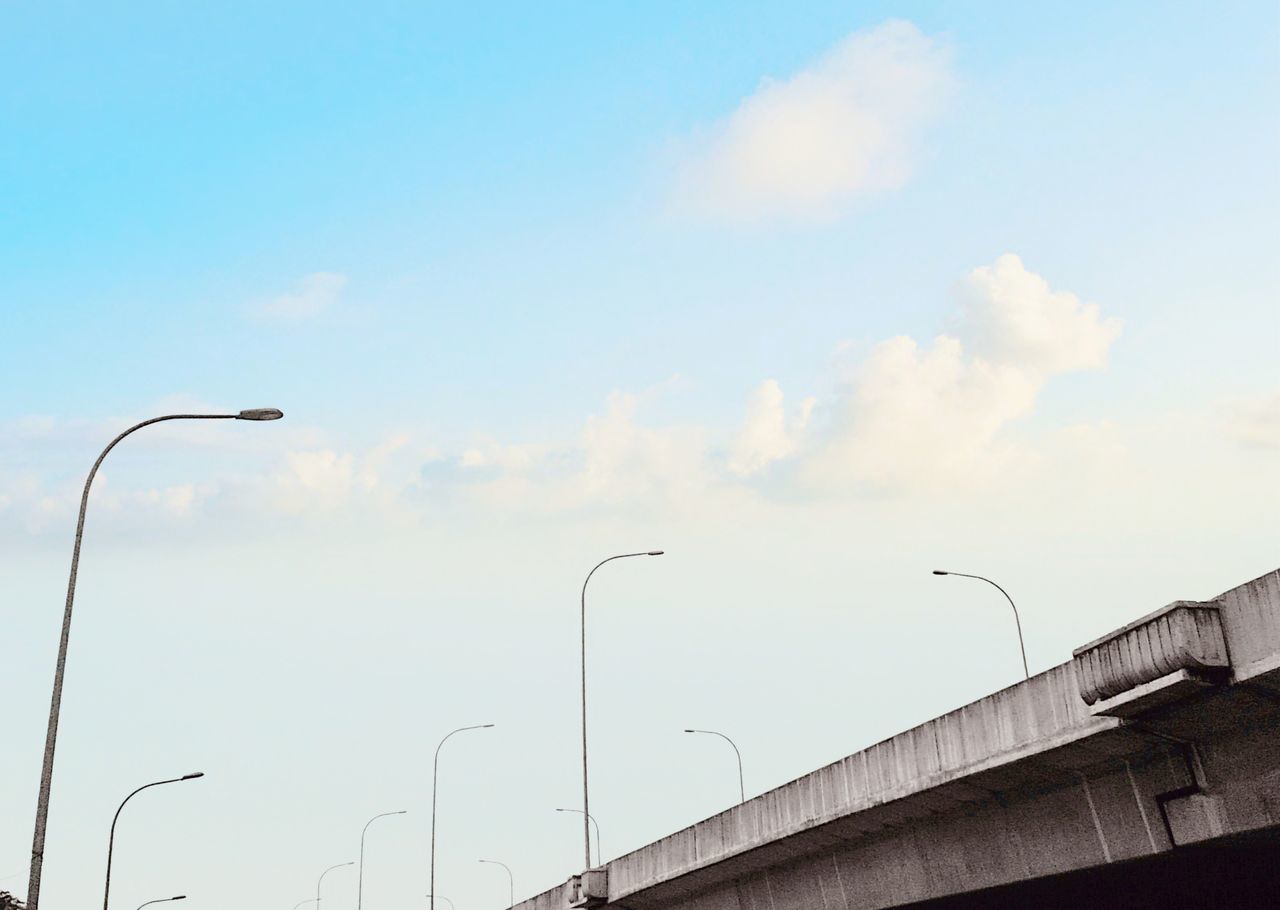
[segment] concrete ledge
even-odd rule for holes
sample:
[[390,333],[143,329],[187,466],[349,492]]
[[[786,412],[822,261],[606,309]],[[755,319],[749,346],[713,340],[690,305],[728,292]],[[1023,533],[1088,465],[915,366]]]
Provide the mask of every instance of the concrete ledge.
[[1110,699],[1183,670],[1229,670],[1230,663],[1217,602],[1177,601],[1074,651],[1073,656],[1078,675],[1080,695],[1087,704]]
[[1207,670],[1193,669],[1182,669],[1153,681],[1133,688],[1111,698],[1098,700],[1090,707],[1090,713],[1096,716],[1108,716],[1120,718],[1131,718],[1187,698],[1208,687],[1225,683],[1228,677],[1226,669]]

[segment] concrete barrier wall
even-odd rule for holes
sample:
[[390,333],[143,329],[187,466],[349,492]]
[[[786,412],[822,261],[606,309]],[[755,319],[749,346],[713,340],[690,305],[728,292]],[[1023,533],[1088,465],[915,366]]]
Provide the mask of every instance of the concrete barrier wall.
[[1219,597],[1227,645],[1236,680],[1243,680],[1280,667],[1280,569],[1226,592]]
[[932,788],[1002,762],[1017,760],[1027,748],[1045,748],[1115,726],[1113,718],[1092,718],[1079,695],[1072,664],[1065,664],[884,741],[609,863],[609,886],[611,901],[653,884],[805,830]]

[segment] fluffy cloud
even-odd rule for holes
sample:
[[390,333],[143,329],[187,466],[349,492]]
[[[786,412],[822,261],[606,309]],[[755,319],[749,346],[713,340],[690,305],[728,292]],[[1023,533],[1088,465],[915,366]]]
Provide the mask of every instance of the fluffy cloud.
[[910,488],[944,482],[976,467],[983,458],[996,457],[990,446],[1002,427],[1031,411],[1039,386],[1038,379],[1014,367],[968,357],[959,340],[941,335],[929,349],[922,349],[914,340],[903,335],[878,344],[862,368],[855,385],[837,406],[836,425],[829,438],[814,452],[805,467],[806,479],[823,488],[854,486],[878,488]]
[[894,21],[851,34],[813,65],[784,81],[767,79],[733,113],[691,143],[679,179],[679,204],[705,216],[750,221],[775,216],[806,219],[832,215],[843,205],[864,194],[899,187],[911,173],[920,131],[931,121],[951,85],[947,50],[905,21]]
[[347,283],[346,275],[329,272],[315,272],[304,277],[297,292],[278,296],[262,302],[256,306],[253,312],[259,318],[270,320],[291,322],[305,320],[333,307],[338,302]]
[[746,420],[736,436],[731,447],[728,468],[734,474],[741,476],[755,474],[774,462],[792,456],[797,450],[800,436],[806,428],[816,402],[814,398],[805,399],[796,418],[789,422],[786,413],[783,393],[776,380],[769,379],[759,385],[749,400]]
[[[1045,384],[1065,372],[1102,368],[1121,326],[1029,270],[1016,256],[1005,255],[965,277],[957,331],[925,343],[900,335],[875,345],[836,393],[789,404],[777,380],[765,379],[749,394],[744,421],[735,429],[657,423],[647,416],[657,389],[638,395],[615,392],[574,436],[535,442],[487,439],[443,453],[401,433],[366,451],[347,452],[301,428],[287,439],[275,471],[219,478],[215,470],[196,472],[210,484],[117,492],[104,476],[94,498],[106,512],[145,512],[177,522],[198,514],[206,519],[268,507],[278,515],[400,517],[411,519],[441,505],[522,510],[545,514],[630,508],[684,510],[780,496],[974,489],[1013,470],[1034,474],[1042,451],[1062,446],[1011,432],[1032,411]],[[0,471],[0,514],[26,517],[29,527],[67,521],[74,509],[80,466],[51,488],[38,470],[10,458],[10,470]],[[1235,435],[1253,445],[1280,446],[1278,398],[1241,411]],[[243,453],[225,449],[227,433],[213,438],[154,437],[154,444],[197,445],[207,455],[241,466]],[[55,423],[33,421],[13,425],[28,434],[14,454],[65,434]],[[1115,442],[1077,432],[1077,448],[1114,454]],[[281,442],[245,435],[240,444],[276,448]]]
[[1026,269],[1018,255],[1004,254],[992,265],[973,269],[964,284],[968,301],[963,327],[975,353],[991,362],[1013,365],[1022,370],[1043,375],[1103,367],[1109,347],[1122,329],[1117,319],[1102,320],[1097,305],[1083,304],[1071,293],[1051,290],[1044,278]]
[[423,486],[435,497],[478,500],[495,506],[529,508],[541,511],[588,510],[604,506],[615,507],[631,504],[679,503],[715,484],[715,474],[708,461],[703,431],[693,427],[646,427],[637,420],[643,396],[615,392],[609,396],[604,412],[588,417],[578,438],[559,445],[502,445],[491,443],[465,450],[460,456],[435,458],[422,468]]
[[1229,421],[1229,429],[1232,436],[1243,446],[1253,449],[1280,451],[1280,393],[1271,396],[1243,403],[1236,406]]
[[1044,279],[1026,269],[1018,257],[1004,254],[991,266],[974,269],[964,284],[966,305],[960,338],[941,335],[927,349],[908,337],[895,337],[878,345],[862,366],[852,386],[836,404],[831,434],[814,448],[804,471],[808,480],[822,487],[928,488],[1004,468],[1013,452],[1000,442],[1001,430],[1032,411],[1038,394],[1051,376],[1077,370],[1101,368],[1120,329],[1118,321],[1101,319],[1097,306],[1082,304],[1073,294],[1052,291]]
[[576,493],[586,499],[609,502],[631,498],[638,490],[647,496],[672,494],[691,487],[703,486],[708,479],[704,463],[705,449],[701,432],[676,428],[651,429],[639,425],[635,418],[640,401],[637,396],[614,393],[605,414],[591,417],[587,422],[583,434],[583,470],[574,481]]
[[749,396],[744,421],[723,446],[709,445],[698,428],[642,425],[637,416],[644,398],[615,392],[603,412],[588,418],[578,439],[557,445],[487,443],[426,466],[423,481],[438,494],[550,511],[613,507],[635,502],[680,504],[724,490],[749,488],[784,493],[789,489],[825,495],[841,491],[931,491],[948,484],[968,485],[998,476],[1022,453],[1007,436],[1010,426],[1031,413],[1044,386],[1055,375],[1102,367],[1121,326],[1069,293],[1056,290],[1011,254],[966,276],[959,336],[941,335],[926,345],[903,335],[878,343],[858,367],[847,386],[823,402],[808,397],[791,409],[777,380],[764,380]]

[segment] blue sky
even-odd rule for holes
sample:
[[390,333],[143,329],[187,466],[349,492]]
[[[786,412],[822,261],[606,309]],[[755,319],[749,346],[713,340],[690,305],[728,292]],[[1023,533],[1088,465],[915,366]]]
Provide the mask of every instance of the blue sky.
[[[633,848],[722,807],[715,745],[666,737],[667,728],[735,726],[756,792],[1012,681],[1004,617],[983,593],[927,576],[934,563],[998,575],[1023,596],[1032,670],[1068,659],[1072,647],[1175,598],[1208,596],[1274,567],[1280,463],[1278,16],[1272,4],[735,4],[373,5],[347,10],[285,4],[136,4],[118,10],[78,4],[0,5],[0,385],[0,586],[7,732],[18,745],[0,758],[0,855],[0,887],[22,888],[34,787],[77,485],[98,450],[122,425],[170,409],[281,406],[284,423],[158,429],[111,456],[91,516],[58,765],[45,906],[91,900],[112,802],[142,775],[207,764],[208,779],[156,798],[134,834],[165,858],[162,870],[120,872],[121,901],[174,887],[206,900],[227,887],[292,907],[374,813],[395,808],[370,906],[400,904],[425,891],[422,770],[440,734],[468,722],[500,723],[459,748],[447,893],[462,905],[502,907],[506,884],[478,855],[511,862],[523,896],[575,872],[576,828],[548,809],[574,800],[574,596],[584,570],[609,552],[664,545],[671,555],[601,577],[596,736],[606,854]],[[906,672],[894,701],[872,696]]]

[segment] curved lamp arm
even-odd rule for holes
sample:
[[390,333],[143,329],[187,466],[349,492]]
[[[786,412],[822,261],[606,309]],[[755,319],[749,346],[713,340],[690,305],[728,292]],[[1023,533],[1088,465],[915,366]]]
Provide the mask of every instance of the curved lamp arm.
[[1022,660],[1024,667],[1024,677],[1030,679],[1019,615],[1014,601],[1005,589],[994,581],[983,576],[940,570],[933,570],[932,575],[945,576],[949,575],[981,580],[995,587],[1005,596],[1013,610],[1019,641]]
[[321,902],[321,886],[324,878],[330,872],[336,869],[354,865],[354,861],[336,864],[324,870],[320,875],[317,881],[316,896],[314,900],[318,909]]
[[510,867],[499,861],[484,859],[480,859],[479,862],[483,864],[491,864],[501,866],[506,871],[509,881],[509,908],[514,907],[514,878]]
[[492,728],[495,724],[483,724],[481,725],[471,725],[458,728],[445,735],[438,743],[433,760],[432,795],[430,871],[429,877],[432,890],[427,896],[430,900],[430,909],[434,910],[434,877],[436,834],[436,812],[437,794],[438,760],[441,749],[447,740],[459,733],[471,730]]
[[184,900],[186,899],[186,895],[179,895],[173,897],[161,899],[157,899],[146,902],[138,907],[137,910],[141,910],[145,907],[150,905],[164,902]]
[[596,864],[602,863],[602,850],[600,836],[600,829],[597,821],[592,815],[584,813],[580,809],[564,808],[556,808],[555,812],[568,812],[583,815],[589,820],[590,824],[594,826],[596,834]]
[[616,555],[609,557],[597,563],[585,578],[581,594],[581,690],[582,712],[582,752],[583,778],[584,850],[586,867],[591,868],[590,847],[588,770],[587,751],[587,716],[586,677],[585,596],[588,584],[595,572],[606,563],[619,559],[643,556],[660,556],[664,554],[664,550],[653,550]]
[[362,830],[360,842],[359,872],[358,875],[358,895],[357,910],[361,910],[362,904],[362,890],[365,835],[370,825],[375,821],[381,818],[397,815],[407,814],[407,810],[400,810],[376,815],[368,821]]
[[742,762],[741,754],[733,740],[726,735],[717,731],[697,729],[685,729],[684,733],[702,734],[706,734],[720,737],[730,744],[734,750],[737,757],[740,787],[740,802],[745,802],[745,791]]
[[241,419],[255,421],[280,420],[284,412],[274,408],[245,409],[236,414],[178,414],[161,416],[140,422],[122,432],[105,447],[94,463],[85,482],[79,510],[53,686],[33,837],[28,889],[28,910],[38,910],[55,749],[78,566],[90,488],[100,466],[110,451],[123,439],[139,429],[156,423],[173,420]]
[[[139,787],[126,796],[117,809],[112,821],[109,838],[109,845],[104,890],[104,910],[108,909],[115,828],[121,813],[126,804],[136,795],[146,789],[162,785],[203,778],[204,772],[193,772],[180,777],[153,782]],[[172,900],[186,899],[184,895],[178,897],[159,899],[148,903],[154,903]]]

